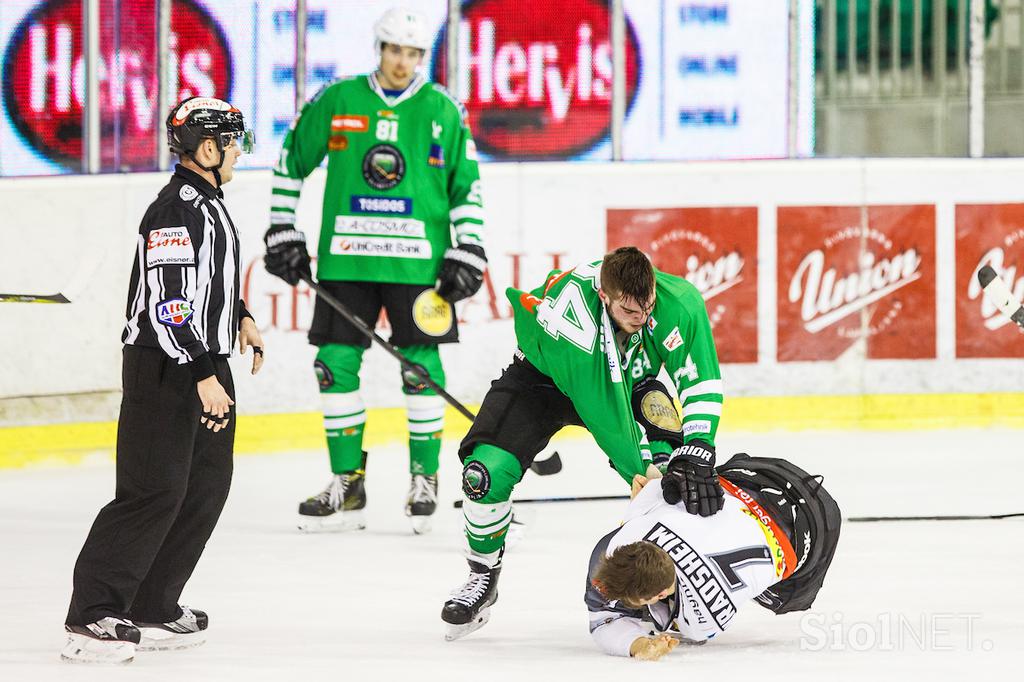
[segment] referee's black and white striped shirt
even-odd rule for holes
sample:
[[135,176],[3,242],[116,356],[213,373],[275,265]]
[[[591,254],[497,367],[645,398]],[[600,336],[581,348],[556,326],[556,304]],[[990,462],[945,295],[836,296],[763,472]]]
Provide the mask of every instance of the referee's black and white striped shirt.
[[212,356],[229,356],[234,346],[241,318],[250,317],[240,297],[240,263],[238,234],[221,199],[224,194],[190,169],[177,165],[171,179],[148,209],[140,225],[136,258],[132,273],[126,313],[127,321],[122,338],[124,344],[160,348],[179,364],[188,364],[196,381],[215,375]]

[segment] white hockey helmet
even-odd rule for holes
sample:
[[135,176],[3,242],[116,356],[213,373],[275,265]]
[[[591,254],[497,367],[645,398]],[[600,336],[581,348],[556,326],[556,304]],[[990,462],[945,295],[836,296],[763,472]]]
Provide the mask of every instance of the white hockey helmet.
[[379,56],[383,43],[387,43],[415,48],[427,51],[430,46],[430,37],[425,18],[421,15],[405,8],[395,7],[387,11],[374,25],[375,51]]

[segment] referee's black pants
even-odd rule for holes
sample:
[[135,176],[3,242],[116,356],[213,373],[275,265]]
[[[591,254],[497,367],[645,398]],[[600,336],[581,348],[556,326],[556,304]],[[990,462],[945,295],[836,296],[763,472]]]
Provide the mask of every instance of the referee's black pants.
[[[111,615],[143,622],[170,622],[181,616],[177,600],[195,567],[223,509],[230,487],[236,415],[232,407],[228,426],[216,433],[200,424],[202,406],[188,366],[178,364],[161,350],[127,345],[123,352],[123,396],[118,424],[115,499],[99,511],[74,568],[72,600],[66,622],[71,625],[85,625]],[[234,388],[227,359],[214,357],[217,379],[234,400]]]

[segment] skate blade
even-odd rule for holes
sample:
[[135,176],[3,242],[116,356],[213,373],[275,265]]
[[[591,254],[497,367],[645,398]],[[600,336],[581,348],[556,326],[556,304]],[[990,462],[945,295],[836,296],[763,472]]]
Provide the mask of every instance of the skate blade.
[[306,533],[321,533],[344,532],[366,529],[365,516],[362,510],[339,512],[326,517],[299,516],[298,529]]
[[445,641],[454,641],[462,638],[478,630],[488,623],[490,615],[490,607],[480,611],[475,620],[469,623],[457,625],[455,624],[446,624],[446,632],[444,637]]
[[133,662],[136,646],[133,642],[123,642],[105,641],[77,634],[69,634],[67,643],[61,652],[61,659],[67,662],[74,663],[110,665],[125,665]]
[[165,630],[154,628],[140,628],[143,636],[136,650],[144,652],[178,650],[194,648],[204,644],[206,640],[205,632],[201,631],[193,633],[172,633]]
[[409,516],[413,531],[417,535],[421,535],[429,533],[432,528],[432,516]]

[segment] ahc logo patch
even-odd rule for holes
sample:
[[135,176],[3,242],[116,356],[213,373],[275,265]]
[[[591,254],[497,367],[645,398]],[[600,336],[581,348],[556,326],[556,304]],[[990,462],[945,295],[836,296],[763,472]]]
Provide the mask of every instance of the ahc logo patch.
[[158,321],[166,326],[181,327],[192,317],[193,313],[191,303],[183,299],[178,298],[164,301],[157,304],[156,309]]

